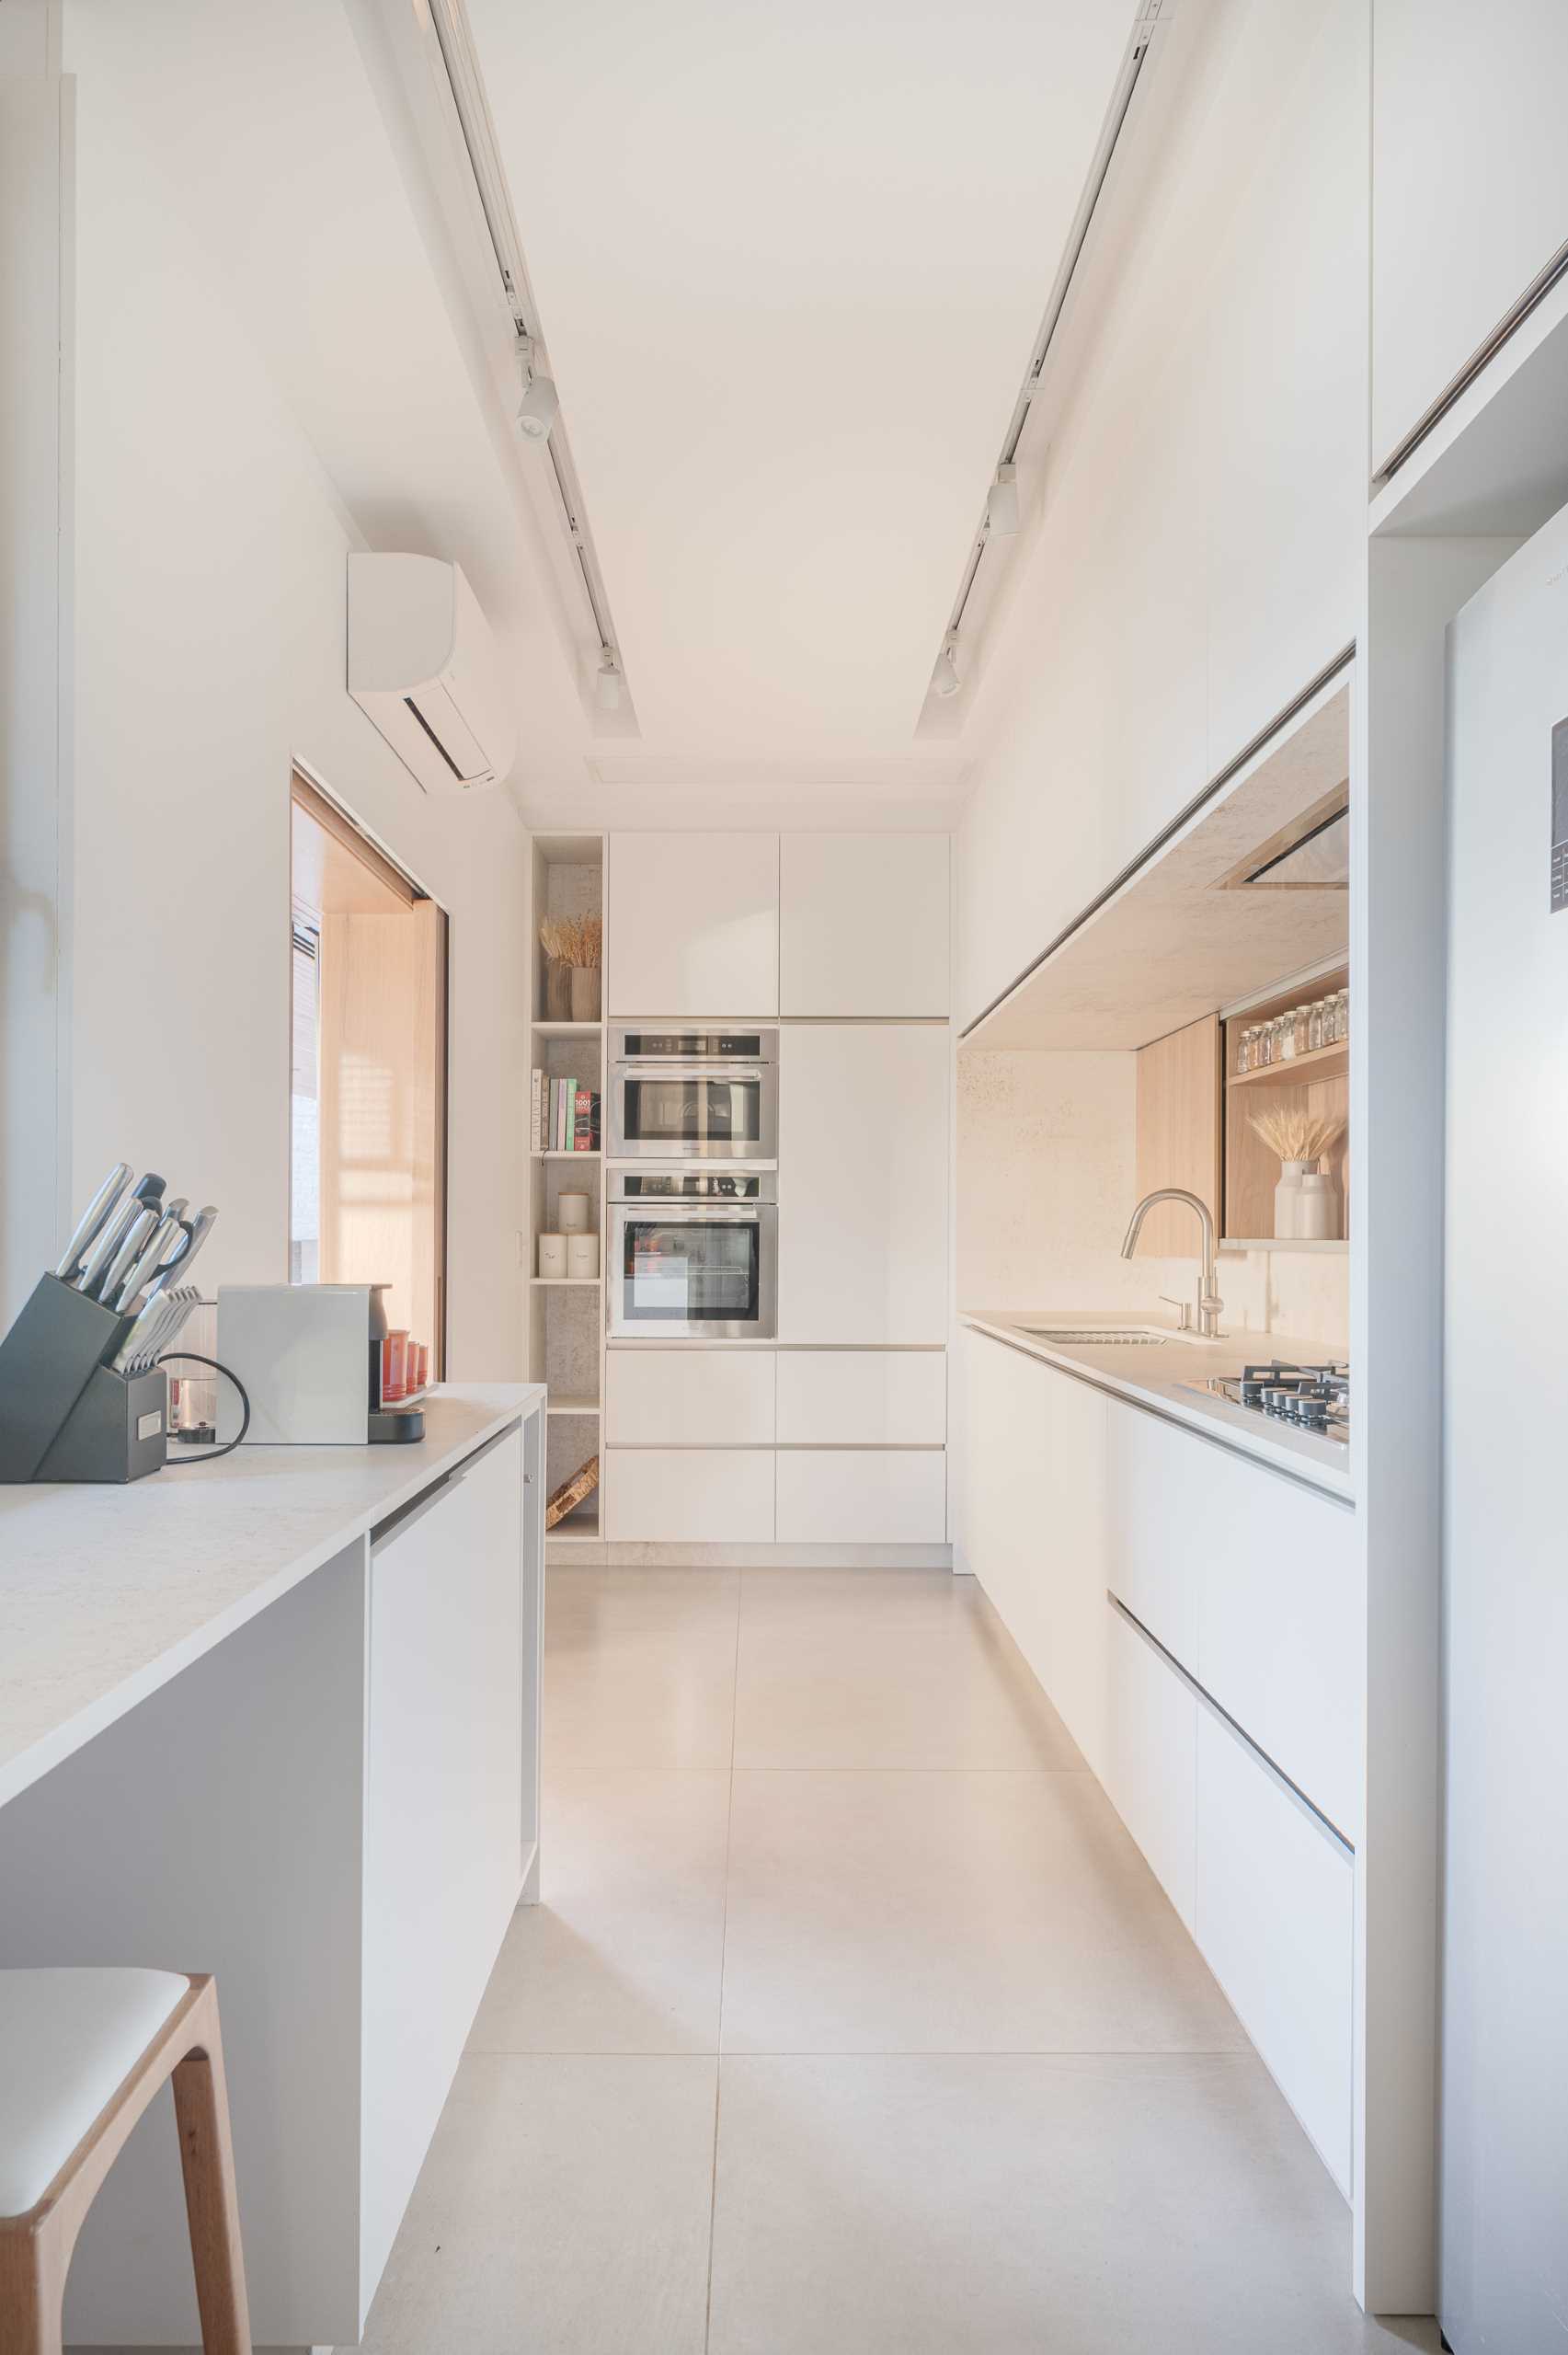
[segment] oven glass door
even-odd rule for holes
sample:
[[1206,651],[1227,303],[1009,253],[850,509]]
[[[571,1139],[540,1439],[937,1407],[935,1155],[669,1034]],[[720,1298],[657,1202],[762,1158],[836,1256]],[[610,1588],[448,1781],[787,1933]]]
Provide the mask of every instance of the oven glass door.
[[670,1157],[673,1155],[760,1157],[767,1154],[763,1074],[761,1070],[726,1074],[672,1070],[639,1072],[624,1069],[619,1079],[619,1148]]
[[753,1213],[716,1210],[682,1214],[651,1204],[616,1208],[613,1216],[615,1259],[612,1271],[611,1331],[620,1336],[729,1338],[773,1338],[773,1242],[774,1212],[769,1207]]

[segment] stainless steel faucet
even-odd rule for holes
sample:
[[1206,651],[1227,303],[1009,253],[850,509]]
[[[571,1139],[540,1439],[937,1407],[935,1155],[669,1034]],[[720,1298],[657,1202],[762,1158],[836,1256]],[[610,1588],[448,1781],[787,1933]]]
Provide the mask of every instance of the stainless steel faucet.
[[1210,1338],[1219,1337],[1219,1318],[1225,1305],[1216,1292],[1216,1244],[1214,1222],[1207,1204],[1196,1194],[1179,1188],[1162,1188],[1152,1191],[1139,1201],[1131,1216],[1120,1255],[1129,1259],[1134,1252],[1144,1218],[1151,1207],[1165,1200],[1185,1203],[1195,1212],[1201,1226],[1202,1264],[1196,1305],[1199,1335]]

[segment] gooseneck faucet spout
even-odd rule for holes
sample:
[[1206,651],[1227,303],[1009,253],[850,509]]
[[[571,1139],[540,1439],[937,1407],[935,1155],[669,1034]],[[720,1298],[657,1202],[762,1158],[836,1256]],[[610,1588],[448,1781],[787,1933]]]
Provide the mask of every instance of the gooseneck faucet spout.
[[1202,1260],[1197,1304],[1198,1332],[1205,1338],[1217,1338],[1224,1303],[1216,1291],[1216,1244],[1214,1222],[1207,1204],[1196,1193],[1178,1188],[1162,1188],[1152,1191],[1139,1201],[1132,1213],[1121,1250],[1123,1258],[1132,1258],[1146,1214],[1154,1205],[1165,1201],[1183,1202],[1195,1212],[1201,1226]]

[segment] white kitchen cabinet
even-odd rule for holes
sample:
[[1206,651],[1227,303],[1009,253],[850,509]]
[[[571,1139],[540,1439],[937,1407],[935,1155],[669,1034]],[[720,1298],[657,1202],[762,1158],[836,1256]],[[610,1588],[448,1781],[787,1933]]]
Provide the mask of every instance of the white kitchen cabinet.
[[1350,1857],[1210,1710],[1199,1708],[1196,1729],[1197,1762],[1196,1940],[1242,2024],[1343,2191],[1349,2192],[1351,2172],[1354,1867]]
[[659,832],[612,833],[609,843],[609,886],[606,922],[606,1013],[612,1017],[641,1019],[694,1017],[733,1021],[778,1014],[778,836],[770,833]]
[[1347,1507],[1130,1406],[1109,1401],[1109,1587],[1262,1750],[1352,1840],[1359,1817],[1360,1730],[1357,1671],[1362,1583],[1354,1515]]
[[777,1537],[780,1543],[939,1544],[945,1543],[946,1456],[942,1449],[781,1449],[777,1457]]
[[777,1438],[780,1445],[943,1446],[946,1436],[947,1358],[944,1350],[786,1350],[779,1353],[777,1382]]
[[1234,757],[1357,633],[1364,562],[1366,299],[1363,252],[1367,184],[1367,0],[1319,0],[1294,33],[1287,79],[1276,40],[1251,51],[1261,120],[1286,102],[1277,134],[1259,142],[1216,240],[1222,246],[1209,299],[1203,403],[1203,547],[1207,625],[1208,775]]
[[947,1029],[890,1024],[789,1028],[780,1038],[779,1339],[796,1343],[940,1343],[945,1339],[949,1064]]
[[770,1350],[612,1349],[606,1359],[606,1438],[610,1444],[684,1447],[772,1446],[774,1437],[774,1354]]
[[787,1017],[943,1017],[949,1012],[949,838],[943,833],[784,834],[780,846],[780,1013]]
[[378,2280],[518,1897],[522,1863],[521,1439],[515,1430],[467,1464],[371,1550],[364,1881],[364,2176],[361,2218],[361,2279]]
[[1104,1781],[1108,1795],[1190,1933],[1194,1929],[1195,1912],[1197,1701],[1190,1689],[1152,1644],[1107,1602],[1107,1717]]
[[1568,14],[1558,0],[1497,0],[1480,9],[1470,0],[1379,0],[1373,13],[1372,158],[1377,197],[1372,217],[1372,461],[1380,463],[1477,350],[1556,251],[1568,227],[1568,148],[1561,131],[1562,91],[1568,79]]
[[605,1536],[610,1543],[771,1543],[774,1535],[774,1457],[771,1449],[682,1449],[609,1447],[604,1461]]
[[964,1566],[974,1572],[1093,1769],[1103,1775],[1105,1757],[1106,1644],[1105,1396],[1096,1390],[986,1336],[966,1330],[963,1484],[966,1532]]

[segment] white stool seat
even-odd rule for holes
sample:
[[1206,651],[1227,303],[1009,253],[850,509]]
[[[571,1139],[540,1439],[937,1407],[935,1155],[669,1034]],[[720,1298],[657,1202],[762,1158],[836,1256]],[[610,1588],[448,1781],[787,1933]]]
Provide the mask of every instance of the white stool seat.
[[0,1970],[0,2218],[29,2213],[189,1987],[186,1976],[146,1968],[62,1968]]

